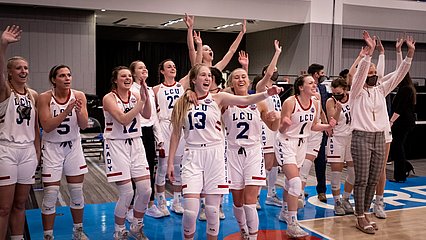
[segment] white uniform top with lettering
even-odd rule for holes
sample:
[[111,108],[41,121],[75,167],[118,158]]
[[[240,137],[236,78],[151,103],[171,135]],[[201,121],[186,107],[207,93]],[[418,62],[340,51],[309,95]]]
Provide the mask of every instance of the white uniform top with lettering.
[[0,141],[5,141],[12,145],[16,145],[18,147],[25,147],[33,144],[35,137],[35,122],[36,120],[35,109],[30,99],[29,93],[24,95],[19,94],[12,91],[10,97],[0,103]]
[[317,115],[317,111],[313,101],[314,100],[310,99],[310,103],[308,108],[304,109],[301,105],[297,96],[295,96],[295,104],[293,112],[291,116],[291,121],[292,123],[282,135],[287,138],[304,138],[308,137],[311,133],[311,129],[314,119]]
[[[268,128],[266,124],[262,121],[262,144],[264,153],[272,153],[274,152],[273,148],[275,140],[276,135],[276,131],[273,131]],[[276,111],[281,112],[281,105],[282,107],[281,101],[279,95],[272,95],[274,96],[269,96],[265,101],[267,106],[268,112],[271,111]]]
[[256,104],[253,104],[249,106],[229,106],[223,114],[223,121],[225,125],[226,129],[226,136],[228,147],[231,149],[237,149],[240,147],[249,147],[254,146],[259,144],[261,139],[261,129],[262,131],[260,112],[259,112]]
[[[141,135],[141,127],[140,118],[136,116],[128,125],[124,126],[120,123],[108,112],[104,110],[105,121],[105,125],[104,138],[109,139],[126,139],[140,137]],[[134,94],[129,91],[128,101],[121,100],[118,95],[113,92],[117,104],[120,109],[125,113],[131,110],[137,103],[137,99]]]
[[[148,119],[143,118],[145,117],[140,116],[141,124],[142,127],[148,127],[153,126],[157,118],[155,100],[155,94],[152,88],[153,87],[148,87],[148,93],[150,101],[151,107],[151,117]],[[130,90],[135,93],[139,94],[141,86],[137,83],[134,82]]]
[[[351,131],[350,127],[351,121],[351,116],[349,103],[348,99],[346,102],[342,103],[341,102],[342,108],[342,109],[340,113],[339,120],[333,130],[333,136],[347,136],[351,135]],[[348,97],[349,98],[349,94]]]
[[165,120],[170,121],[173,108],[178,98],[184,94],[184,89],[183,87],[180,83],[176,82],[174,84],[169,86],[163,83],[160,84],[157,94],[157,102],[159,111],[158,112],[158,117],[160,121],[161,121]]
[[[58,127],[50,132],[43,131],[43,141],[53,142],[57,143],[75,140],[80,137],[80,129],[79,129],[77,117],[75,109],[73,109],[70,114],[66,117]],[[50,112],[53,117],[57,116],[66,109],[70,101],[75,98],[74,92],[71,90],[69,94],[68,98],[64,103],[60,103],[55,99],[54,92],[52,92],[50,103]]]
[[184,134],[184,138],[186,141],[187,145],[191,145],[198,146],[205,144],[209,145],[214,144],[223,143],[223,136],[221,122],[221,111],[217,103],[213,99],[210,92],[206,97],[198,100],[198,106],[192,105],[188,111],[185,119]]

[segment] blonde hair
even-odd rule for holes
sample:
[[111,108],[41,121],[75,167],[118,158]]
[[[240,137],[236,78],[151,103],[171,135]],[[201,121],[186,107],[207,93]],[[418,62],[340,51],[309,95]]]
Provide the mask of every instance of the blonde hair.
[[[11,70],[15,62],[16,61],[21,60],[26,62],[28,66],[28,61],[24,58],[20,56],[15,56],[10,58],[7,61],[8,80],[8,81],[11,92],[13,93],[16,98],[18,98],[17,94],[21,94],[20,93],[16,91],[16,90],[13,86],[11,81],[12,79],[10,74],[9,73]],[[24,94],[28,96],[28,97],[34,106],[35,105],[35,101],[34,98],[30,92],[29,89],[25,83],[24,88]]]
[[[184,125],[185,119],[186,116],[189,109],[193,103],[189,102],[189,100],[185,93],[176,101],[176,104],[174,105],[171,117],[171,123],[175,132],[175,130],[180,133],[179,129],[182,129]],[[206,65],[201,63],[193,66],[189,72],[189,78],[190,90],[194,91],[195,93],[195,86],[193,82],[197,77],[202,67],[209,67]]]
[[247,75],[247,79],[248,77],[248,75],[245,69],[241,68],[237,68],[233,70],[228,77],[225,84],[226,87],[231,87],[232,80],[234,77],[236,71],[243,70]]

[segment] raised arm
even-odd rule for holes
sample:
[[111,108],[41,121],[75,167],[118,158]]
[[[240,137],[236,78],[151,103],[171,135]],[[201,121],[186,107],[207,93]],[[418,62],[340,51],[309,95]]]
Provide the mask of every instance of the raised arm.
[[223,71],[232,58],[233,55],[236,51],[243,37],[246,32],[246,20],[244,19],[242,26],[242,28],[237,37],[234,41],[230,47],[228,51],[223,58],[219,62],[214,65],[214,67],[218,68],[221,71]]
[[142,83],[141,81],[140,96],[140,100],[143,104],[143,106],[140,110],[140,113],[142,117],[146,119],[150,119],[151,117],[152,112],[151,111],[151,104],[149,95],[148,88],[145,81],[143,81]]
[[357,68],[357,67],[360,62],[365,56],[368,52],[368,48],[366,47],[362,47],[357,57],[352,65],[349,70],[347,80],[349,86],[351,86],[353,78],[356,72]]
[[103,99],[103,106],[104,110],[110,113],[114,119],[115,119],[121,124],[125,126],[129,124],[137,115],[138,114],[140,114],[140,110],[143,106],[143,104],[138,98],[138,100],[135,106],[129,112],[125,113],[118,107],[114,96],[112,93],[108,93],[110,94],[105,95]]
[[187,27],[187,44],[189,52],[189,56],[191,64],[191,66],[194,66],[196,62],[196,51],[194,46],[193,37],[193,28],[195,17],[191,15],[189,15],[185,13],[184,20],[185,23]]
[[385,65],[385,54],[384,56],[385,51],[381,41],[379,37],[377,37],[377,43],[376,48],[379,52],[379,56],[377,66],[377,72],[378,80],[381,84],[384,75]]
[[391,91],[397,87],[397,86],[408,72],[410,68],[412,59],[414,55],[415,49],[415,42],[412,36],[407,36],[405,40],[406,43],[408,47],[408,50],[406,58],[404,59],[398,69],[391,73],[390,73],[384,77],[383,83],[379,86],[383,88],[383,92],[385,96],[391,92]]
[[366,55],[360,62],[357,68],[356,67],[356,72],[354,76],[352,85],[351,89],[352,97],[356,97],[360,94],[365,83],[365,80],[368,74],[369,69],[371,61],[371,57],[374,51],[376,43],[375,40],[375,35],[372,39],[366,30],[363,33],[364,42],[365,41],[367,45],[367,50],[368,50]]
[[7,26],[4,32],[2,33],[0,41],[0,102],[2,102],[7,98],[10,96],[10,88],[8,84],[6,83],[7,77],[6,79],[7,74],[5,74],[6,66],[6,51],[9,44],[14,43],[19,41],[21,37],[22,30],[20,30],[19,26],[12,25],[11,27]]
[[403,59],[402,58],[402,50],[401,48],[404,41],[404,40],[403,36],[402,38],[397,38],[395,46],[396,48],[396,70],[401,64]]
[[278,40],[274,40],[275,53],[274,54],[263,78],[257,83],[256,88],[256,92],[263,92],[266,88],[267,86],[272,84],[271,76],[272,76],[275,70],[278,59],[282,51],[282,45],[281,47]]
[[326,109],[329,122],[331,119],[329,118],[333,117],[336,121],[339,121],[340,115],[342,108],[342,104],[338,101],[336,100],[332,97],[331,97],[327,100],[326,105]]

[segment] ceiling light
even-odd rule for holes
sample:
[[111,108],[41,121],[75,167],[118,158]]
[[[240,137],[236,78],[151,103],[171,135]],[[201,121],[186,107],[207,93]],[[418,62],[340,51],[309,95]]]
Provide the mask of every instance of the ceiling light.
[[105,12],[107,10],[105,9],[101,9],[101,12]]
[[230,27],[232,27],[242,25],[242,22],[237,22],[235,23],[222,25],[220,26],[215,27],[213,28],[217,30],[224,29]]
[[169,20],[168,22],[160,24],[163,26],[165,26],[163,27],[169,26],[173,24],[180,23],[178,22],[183,22],[183,18],[177,18],[179,19]]

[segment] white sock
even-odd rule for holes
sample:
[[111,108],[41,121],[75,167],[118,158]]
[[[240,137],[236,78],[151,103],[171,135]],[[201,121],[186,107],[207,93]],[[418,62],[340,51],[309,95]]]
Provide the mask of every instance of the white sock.
[[245,212],[243,206],[239,207],[236,207],[234,204],[233,207],[234,215],[237,221],[241,232],[249,234],[247,223]]
[[344,200],[345,199],[346,200],[350,198],[351,194],[352,193],[349,193],[345,191],[344,191],[342,196]]
[[165,192],[161,192],[157,193],[157,204],[164,204],[165,200]]
[[300,169],[299,174],[302,182],[307,182],[307,179],[309,175],[310,170],[313,164],[313,161],[306,159],[305,159],[301,168]]
[[182,197],[182,196],[181,192],[174,192],[174,197],[173,201],[180,202],[180,200]]
[[83,227],[83,223],[74,223],[73,226],[73,230],[74,230],[80,227]]
[[14,240],[24,240],[24,239],[23,235],[14,235],[9,237],[11,238],[9,239]]
[[383,201],[383,195],[376,195],[376,202],[380,202]]
[[115,223],[114,226],[115,231],[118,232],[119,232],[125,229],[125,225],[123,224],[124,225],[119,225]]
[[268,196],[274,196],[276,194],[276,190],[275,186],[276,180],[277,182],[278,169],[277,167],[273,167],[268,173],[267,176],[268,194]]
[[290,218],[290,223],[296,223],[297,221],[297,211],[288,211],[288,216],[290,217],[289,220]]
[[287,212],[288,212],[288,207],[287,202],[283,201],[282,204],[282,211]]
[[333,196],[334,201],[335,203],[339,201],[340,203],[340,195],[336,195],[338,196]]
[[51,230],[44,230],[44,235],[52,235],[53,237],[53,229]]

